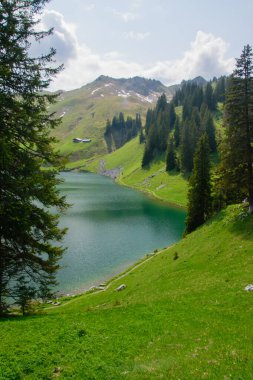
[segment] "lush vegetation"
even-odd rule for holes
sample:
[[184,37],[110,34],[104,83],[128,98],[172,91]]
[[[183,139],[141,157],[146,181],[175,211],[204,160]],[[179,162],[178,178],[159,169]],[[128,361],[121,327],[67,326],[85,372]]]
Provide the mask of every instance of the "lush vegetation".
[[[173,379],[251,379],[253,370],[253,347],[252,294],[245,291],[245,286],[252,282],[253,257],[252,252],[253,242],[252,237],[253,217],[248,215],[247,210],[240,206],[231,206],[206,225],[189,235],[178,244],[146,260],[124,277],[111,282],[107,290],[71,299],[59,306],[49,306],[42,314],[29,317],[8,318],[0,321],[0,378],[4,380],[11,379],[46,379],[50,378],[75,379]],[[120,292],[114,290],[122,283],[126,284],[126,289]]]
[[217,191],[220,197],[223,197],[224,202],[228,204],[239,202],[245,197],[248,201],[250,210],[253,214],[253,151],[252,147],[253,143],[253,56],[251,46],[245,46],[239,59],[237,59],[236,68],[230,78],[225,104],[225,115],[224,119],[225,135],[222,143],[221,152],[221,162],[217,184]]
[[136,137],[141,130],[142,126],[140,114],[136,114],[135,120],[129,115],[125,121],[124,113],[120,112],[118,116],[114,116],[112,120],[113,121],[107,120],[106,127],[104,134],[104,136],[106,143],[108,152],[112,152],[112,151],[121,147],[127,142]]
[[[146,143],[142,162],[142,166],[145,167],[158,155],[162,152],[166,152],[166,170],[170,171],[176,169],[187,175],[193,170],[193,161],[198,141],[202,135],[206,133],[208,137],[211,153],[217,152],[217,142],[214,119],[214,114],[217,109],[218,101],[224,98],[225,94],[225,78],[221,77],[205,84],[194,81],[183,82],[181,86],[176,92],[171,102],[169,104],[164,94],[160,97],[154,110],[149,109],[146,116],[145,133],[145,137]],[[177,117],[175,111],[177,107],[181,107],[182,111]]]
[[25,310],[31,298],[48,296],[50,285],[54,283],[55,272],[58,268],[58,261],[63,251],[61,247],[52,242],[61,239],[64,233],[58,226],[59,217],[55,210],[63,210],[66,206],[64,198],[59,193],[56,186],[59,182],[57,175],[62,163],[60,156],[54,150],[54,139],[51,135],[51,131],[59,124],[59,120],[47,111],[48,105],[55,101],[55,95],[44,94],[52,78],[61,68],[50,68],[54,55],[54,49],[48,54],[38,58],[29,56],[30,40],[40,41],[53,31],[38,31],[37,24],[37,17],[40,13],[46,1],[33,0],[29,2],[8,0],[1,3],[0,8],[1,23],[0,28],[0,76],[1,80],[0,89],[0,112],[1,116],[0,139],[1,158],[0,163],[1,182],[0,195],[0,236],[1,240],[0,249],[0,313],[4,312],[9,302],[13,298]]
[[190,178],[189,184],[188,197],[188,213],[186,221],[186,233],[190,233],[205,222],[211,214],[212,207],[211,200],[211,189],[210,166],[210,160],[209,153],[210,147],[208,137],[205,133],[199,140],[194,158],[194,165],[192,174]]
[[[94,81],[74,90],[61,92],[58,102],[50,107],[50,112],[56,112],[57,116],[61,117],[61,124],[53,131],[53,135],[58,139],[57,148],[63,154],[68,156],[68,163],[69,167],[78,167],[80,163],[103,154],[107,153],[107,146],[104,139],[105,128],[107,119],[111,121],[113,117],[121,112],[135,120],[136,114],[140,114],[144,121],[144,117],[151,102],[142,99],[153,89],[159,93],[165,92],[170,100],[173,93],[170,89],[164,86],[159,81],[152,81],[142,78],[119,79],[103,76],[101,76]],[[73,144],[73,138],[77,137],[82,138],[88,138],[92,141],[87,144]]]

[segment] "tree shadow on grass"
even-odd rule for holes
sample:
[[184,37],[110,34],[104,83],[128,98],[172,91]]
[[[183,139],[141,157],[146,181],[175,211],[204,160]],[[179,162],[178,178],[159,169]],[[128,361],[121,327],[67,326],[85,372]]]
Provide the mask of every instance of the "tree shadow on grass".
[[12,313],[8,313],[1,315],[0,316],[0,324],[6,322],[16,322],[16,321],[20,322],[29,320],[33,319],[41,319],[47,317],[52,317],[53,315],[53,314],[42,311],[44,312],[40,312],[32,314],[23,315]]
[[253,227],[253,215],[246,214],[242,213],[241,215],[235,216],[231,223],[229,227],[229,231],[240,238],[248,241],[252,240],[252,252],[253,250],[253,233],[252,235]]
[[244,204],[237,204],[228,206],[228,208],[221,211],[207,222],[207,224],[212,223],[214,218],[224,225],[224,228],[227,228],[232,234],[241,238],[242,239],[250,241],[251,239],[253,244],[253,233],[252,235],[253,227],[253,215],[248,214],[248,206]]

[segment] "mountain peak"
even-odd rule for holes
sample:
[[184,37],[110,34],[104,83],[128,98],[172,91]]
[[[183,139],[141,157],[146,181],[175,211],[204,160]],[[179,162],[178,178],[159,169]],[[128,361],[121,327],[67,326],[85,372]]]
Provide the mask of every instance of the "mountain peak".
[[187,80],[183,80],[181,84],[188,83],[186,82],[190,83],[193,83],[199,86],[205,85],[207,83],[206,79],[201,76],[198,76],[194,78],[186,81]]
[[152,98],[153,103],[153,97],[157,98],[161,93],[165,93],[171,99],[171,94],[167,87],[162,84],[159,80],[151,79],[147,79],[143,77],[136,76],[129,78],[114,78],[104,75],[100,75],[95,81],[89,84],[89,85],[95,86],[95,91],[93,88],[93,94],[99,95],[98,89],[102,91],[102,87],[110,87],[110,93],[112,94],[113,87],[120,95],[121,91],[123,95],[126,96],[126,94],[136,94],[148,98],[150,95]]

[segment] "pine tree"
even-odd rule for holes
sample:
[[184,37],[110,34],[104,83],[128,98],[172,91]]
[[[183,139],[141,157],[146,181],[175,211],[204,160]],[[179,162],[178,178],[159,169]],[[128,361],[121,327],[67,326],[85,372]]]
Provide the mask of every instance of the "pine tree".
[[220,76],[222,77],[218,78],[214,92],[214,95],[218,103],[219,102],[220,102],[224,103],[225,101],[226,83],[226,77],[224,76]]
[[198,227],[204,223],[210,215],[211,209],[211,196],[210,173],[209,145],[208,137],[205,133],[199,140],[194,158],[194,165],[192,174],[190,178],[189,188],[188,195],[188,214],[186,220],[186,226],[185,235],[193,231]]
[[166,171],[171,171],[175,169],[176,167],[176,161],[175,146],[174,139],[172,138],[170,138],[167,151],[166,160]]
[[111,123],[109,119],[107,119],[105,133],[104,131],[104,136],[107,147],[107,149],[109,153],[112,152],[113,146],[113,142],[111,128]]
[[62,166],[62,160],[57,152],[53,148],[54,139],[51,135],[52,130],[61,122],[53,115],[48,113],[48,105],[56,101],[56,96],[45,93],[53,76],[57,74],[61,68],[53,68],[49,66],[53,61],[55,52],[52,48],[48,55],[35,58],[30,55],[30,40],[39,41],[51,34],[52,30],[41,32],[37,31],[38,17],[47,1],[43,0],[32,0],[28,1],[14,0],[5,0],[0,3],[0,146],[0,240],[0,312],[4,310],[6,300],[13,296],[15,280],[25,275],[26,280],[30,280],[30,287],[37,291],[42,287],[55,282],[55,274],[59,266],[58,261],[63,252],[63,248],[51,242],[61,240],[65,232],[58,227],[59,215],[51,211],[52,206],[59,211],[63,210],[66,206],[65,200],[60,194],[56,186],[60,182],[58,174],[59,170]]
[[198,139],[200,135],[199,130],[199,128],[196,122],[196,116],[193,112],[192,118],[190,120],[186,120],[183,124],[182,126],[181,135],[180,140],[181,138],[180,151],[180,165],[181,171],[185,174],[187,174],[191,172],[193,168],[193,161]]
[[175,147],[177,148],[179,146],[180,142],[180,121],[178,116],[176,116],[176,119],[174,127],[174,133]]
[[170,129],[173,129],[176,121],[176,115],[174,103],[172,103],[174,102],[170,103],[169,112],[169,125]]
[[202,133],[206,132],[208,136],[211,153],[216,152],[217,148],[216,137],[215,127],[212,115],[210,111],[209,111],[207,107],[205,107],[203,114],[201,118],[201,129]]
[[230,79],[226,96],[225,111],[224,117],[225,137],[222,148],[221,157],[221,166],[220,170],[222,185],[227,199],[227,203],[240,202],[247,196],[249,204],[249,211],[253,214],[253,152],[252,148],[253,140],[253,56],[251,47],[248,45],[243,48],[241,56],[236,63],[236,67]]
[[145,141],[145,137],[143,132],[143,128],[140,129],[139,140],[140,144],[143,144]]
[[215,98],[214,93],[211,82],[208,82],[206,86],[204,100],[208,107],[210,111],[215,111],[216,109],[216,102]]
[[148,136],[151,125],[154,123],[154,111],[152,109],[148,109],[146,116],[145,129],[146,138]]

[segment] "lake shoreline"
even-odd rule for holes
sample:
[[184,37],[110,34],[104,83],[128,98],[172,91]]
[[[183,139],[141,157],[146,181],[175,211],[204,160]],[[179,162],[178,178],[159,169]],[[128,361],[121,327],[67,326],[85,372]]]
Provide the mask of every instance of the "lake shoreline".
[[[79,295],[99,289],[116,277],[127,271],[133,266],[137,265],[140,261],[145,260],[161,249],[179,241],[182,236],[185,215],[184,210],[148,193],[111,179],[103,180],[106,176],[100,174],[77,171],[64,171],[63,180],[61,187],[64,194],[70,196],[69,203],[73,205],[65,219],[62,220],[63,226],[69,227],[67,239],[64,244],[68,249],[65,256],[60,264],[63,268],[59,272],[58,281],[59,285],[55,296],[59,297]],[[100,236],[101,240],[93,243],[92,236]],[[101,223],[107,227],[101,231]],[[122,188],[128,188],[132,193],[124,190]],[[108,234],[110,241],[109,246],[107,239]],[[88,197],[91,192],[91,201]],[[78,230],[81,222],[81,231]],[[116,245],[111,243],[115,241],[116,236]]]
[[[62,306],[66,305],[75,300],[75,297],[83,296],[101,292],[105,291],[111,287],[115,281],[125,277],[130,273],[146,263],[150,260],[168,250],[172,249],[178,242],[176,242],[156,252],[147,253],[140,259],[131,265],[128,266],[122,271],[117,274],[111,276],[107,279],[103,279],[99,281],[94,285],[90,287],[80,289],[80,290],[77,289],[74,291],[66,293],[60,293],[56,298],[56,300],[60,300],[65,298],[69,298],[69,300],[65,300],[64,304],[58,305],[57,306]],[[49,306],[45,308],[47,309],[55,308],[56,306]]]

